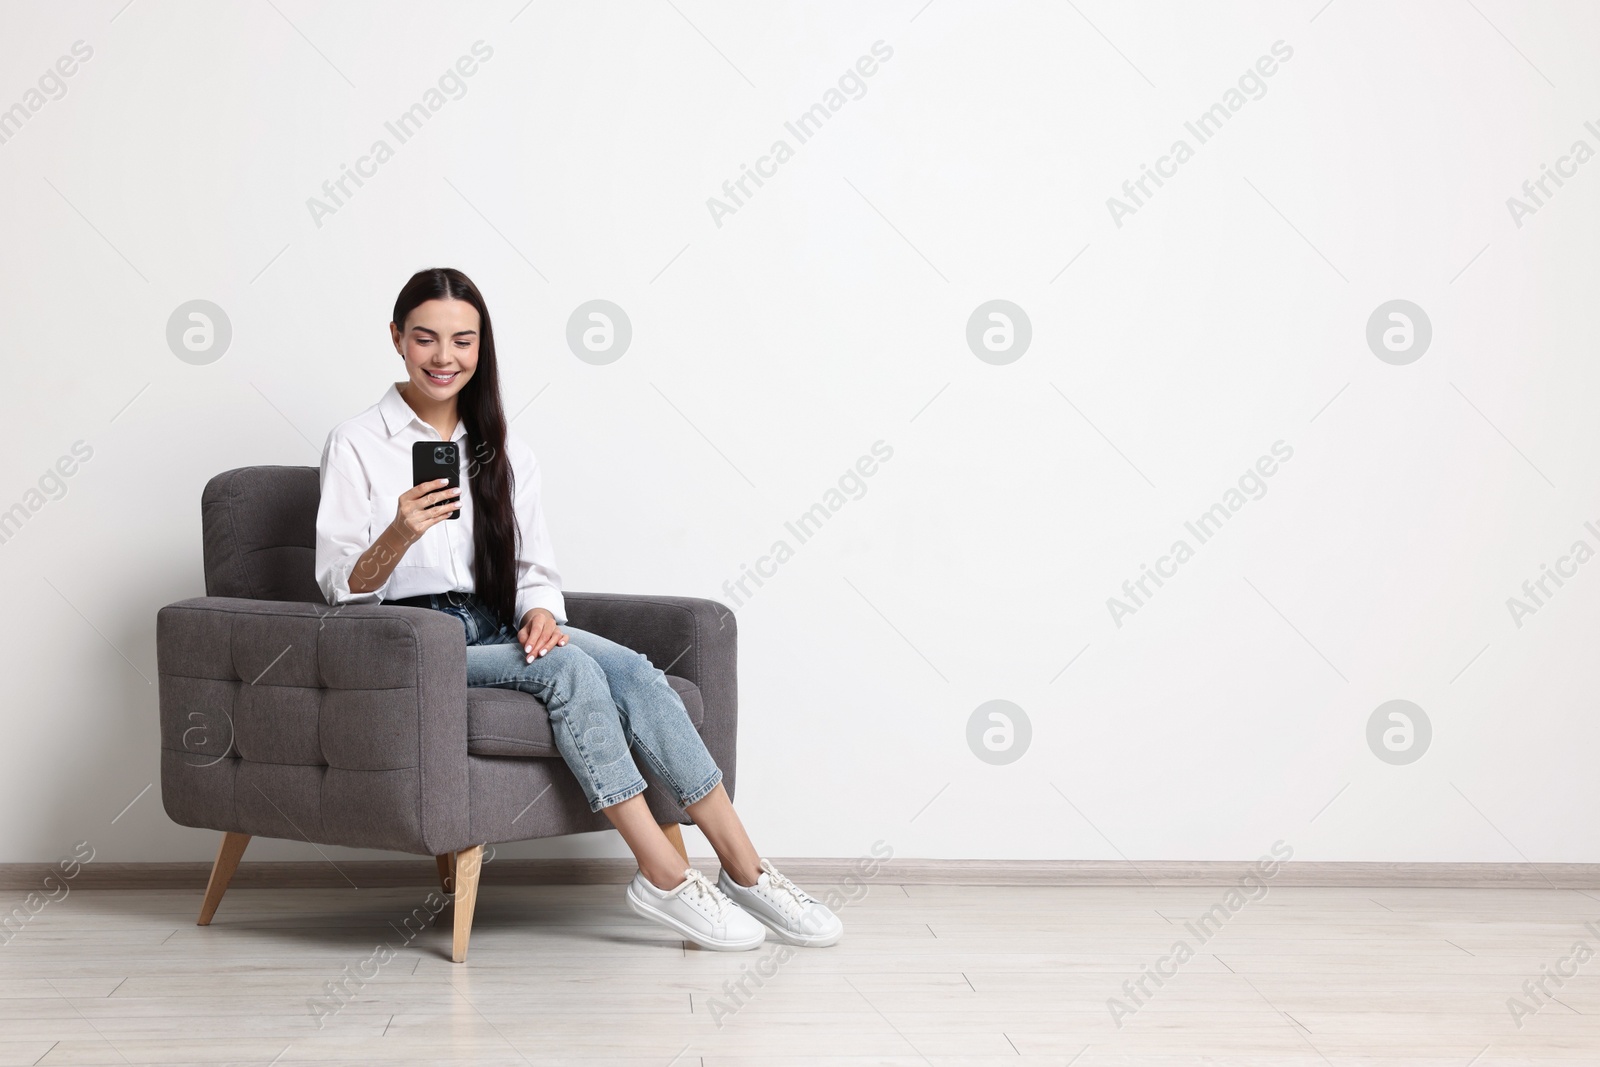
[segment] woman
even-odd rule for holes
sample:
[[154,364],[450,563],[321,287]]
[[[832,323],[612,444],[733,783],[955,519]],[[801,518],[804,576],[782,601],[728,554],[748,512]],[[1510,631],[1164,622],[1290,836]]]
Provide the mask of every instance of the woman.
[[[468,685],[518,688],[545,703],[558,749],[596,811],[604,811],[639,862],[625,897],[635,912],[711,949],[755,949],[770,931],[789,944],[829,946],[843,934],[839,918],[756,853],[721,782],[722,776],[663,672],[639,652],[568,624],[540,496],[541,471],[530,448],[508,432],[500,396],[493,331],[486,303],[463,273],[449,268],[420,271],[402,287],[389,328],[408,380],[392,384],[375,406],[332,429],[323,453],[316,544],[316,576],[329,605],[388,602],[433,607],[463,620]],[[684,862],[655,821],[641,793],[647,787],[630,752],[642,754],[705,834],[722,863],[715,885]],[[468,494],[439,480],[412,487],[411,445],[422,440],[457,442]]]

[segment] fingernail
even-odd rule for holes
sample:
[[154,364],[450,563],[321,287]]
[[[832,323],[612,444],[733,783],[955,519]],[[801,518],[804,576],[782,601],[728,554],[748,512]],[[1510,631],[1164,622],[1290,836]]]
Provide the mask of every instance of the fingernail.
[[525,645],[525,652],[530,653],[532,652],[532,647],[530,643],[529,645]]
[[538,654],[541,657],[547,653],[548,649],[541,649]]

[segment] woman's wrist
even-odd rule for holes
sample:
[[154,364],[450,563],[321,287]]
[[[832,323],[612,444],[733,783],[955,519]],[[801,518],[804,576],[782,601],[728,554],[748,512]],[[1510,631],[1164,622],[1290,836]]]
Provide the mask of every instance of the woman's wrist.
[[396,517],[384,533],[392,540],[404,548],[408,548],[417,538],[410,536],[409,528]]

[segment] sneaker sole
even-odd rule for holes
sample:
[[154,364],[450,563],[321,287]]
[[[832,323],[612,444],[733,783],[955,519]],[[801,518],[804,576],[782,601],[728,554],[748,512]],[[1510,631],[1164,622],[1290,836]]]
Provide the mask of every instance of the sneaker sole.
[[631,883],[625,893],[628,905],[639,916],[666,926],[704,948],[717,951],[742,951],[756,948],[765,941],[765,928],[757,932],[762,935],[747,941],[723,941],[711,939],[689,927],[681,921],[636,896]]
[[781,927],[758,912],[746,909],[748,913],[780,940],[789,944],[802,947],[828,947],[838,942],[842,936],[842,929],[831,934],[821,935],[807,935],[797,934]]

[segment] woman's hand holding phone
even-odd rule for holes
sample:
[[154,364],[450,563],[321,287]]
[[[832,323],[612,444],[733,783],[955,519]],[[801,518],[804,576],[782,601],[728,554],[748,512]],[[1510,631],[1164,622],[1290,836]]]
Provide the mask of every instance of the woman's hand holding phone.
[[408,544],[413,543],[435,524],[460,509],[460,487],[448,487],[448,479],[441,478],[415,486],[399,495],[396,518],[393,525]]
[[544,608],[533,608],[528,612],[518,634],[518,641],[523,647],[527,662],[544,655],[553,648],[567,643],[568,637],[558,629],[552,613]]

